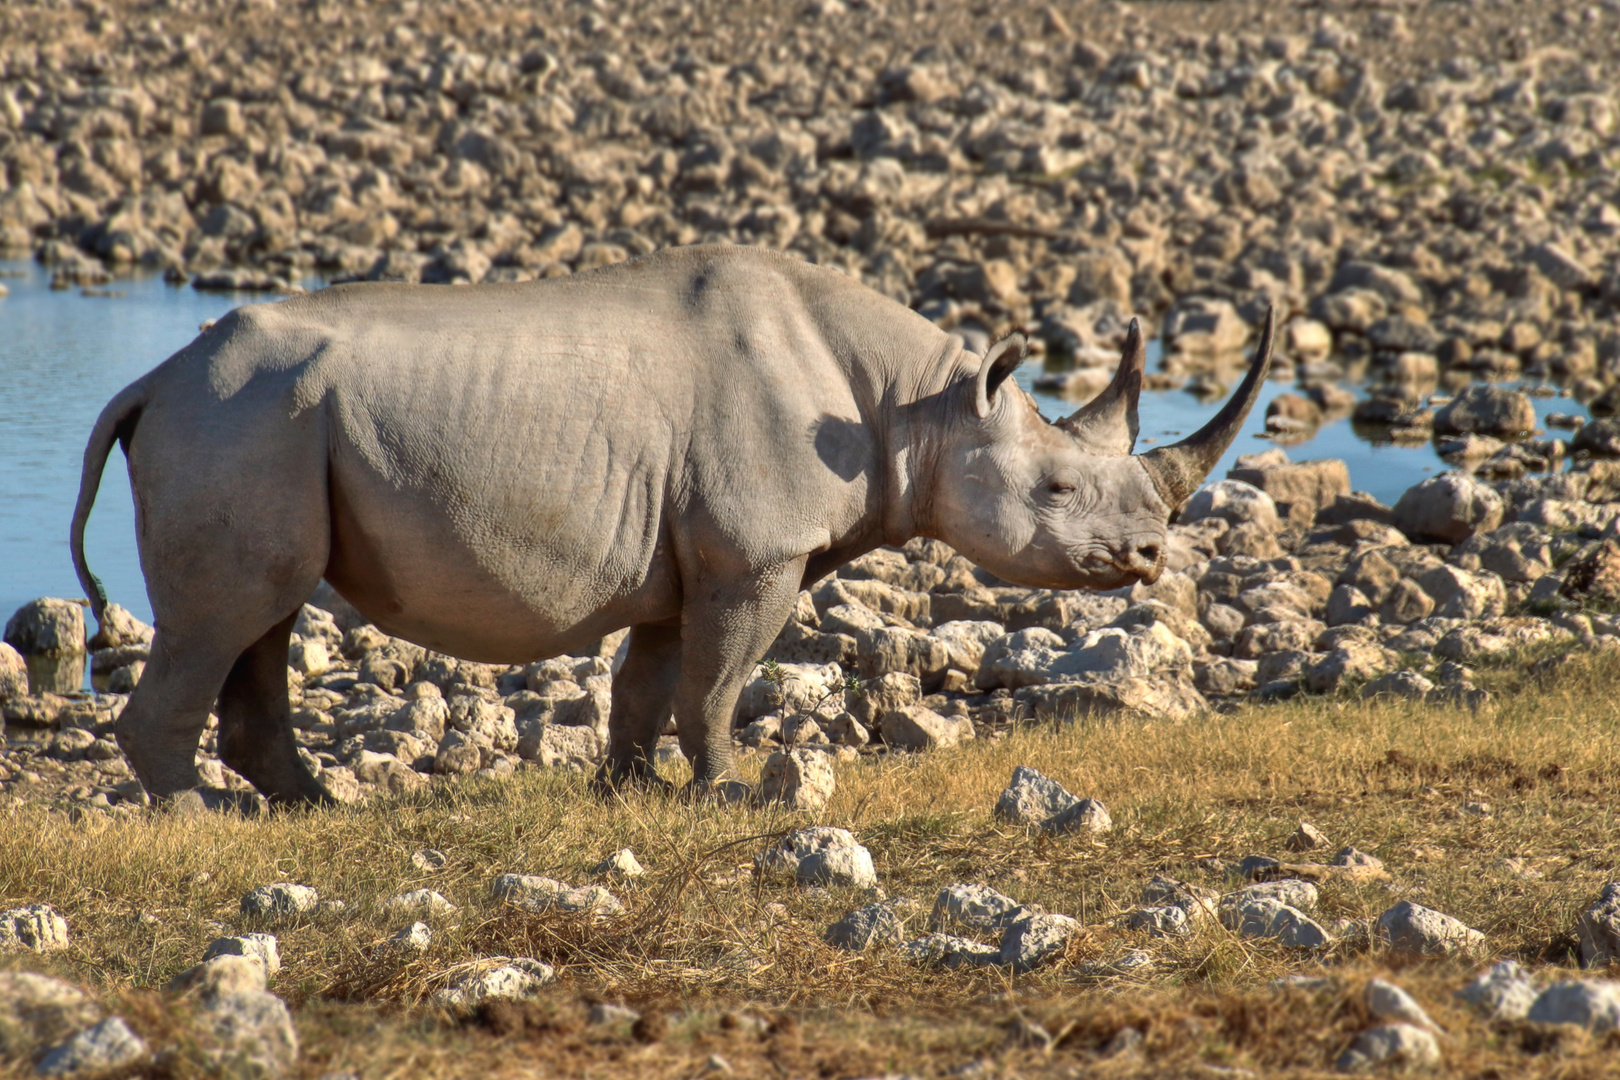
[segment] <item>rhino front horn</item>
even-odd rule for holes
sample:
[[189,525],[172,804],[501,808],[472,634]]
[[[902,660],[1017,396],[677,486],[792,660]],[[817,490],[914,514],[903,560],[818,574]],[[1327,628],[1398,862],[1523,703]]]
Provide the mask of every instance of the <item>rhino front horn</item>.
[[1139,457],[1163,500],[1173,511],[1199,487],[1237,435],[1256,400],[1270,367],[1275,329],[1275,309],[1269,307],[1262,337],[1254,359],[1241,385],[1216,416],[1195,434],[1175,444],[1154,449]]
[[1098,396],[1057,424],[1081,442],[1100,452],[1125,455],[1132,453],[1139,430],[1138,404],[1146,363],[1146,349],[1139,321],[1133,317],[1130,323],[1119,366],[1109,384]]

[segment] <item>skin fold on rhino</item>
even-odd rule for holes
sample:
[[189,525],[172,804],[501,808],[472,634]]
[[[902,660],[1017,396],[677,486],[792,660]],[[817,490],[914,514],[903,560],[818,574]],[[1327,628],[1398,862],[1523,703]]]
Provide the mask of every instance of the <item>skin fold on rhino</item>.
[[1271,320],[1245,382],[1207,427],[1181,443],[1133,457],[1145,348],[1134,321],[1116,377],[1100,397],[1054,425],[1009,378],[1026,351],[1020,334],[998,341],[982,359],[916,313],[835,271],[742,246],[678,248],[569,278],[457,288],[361,283],[234,311],[111,400],[90,436],[72,532],[73,560],[99,620],[108,601],[83,558],[83,530],[114,441],[128,457],[139,549],[157,629],[146,669],[117,724],[117,739],[148,793],[161,800],[199,787],[194,757],[210,709],[217,710],[220,757],[275,804],[325,800],[328,794],[299,758],[290,720],[285,657],[299,607],[323,577],[380,629],[446,655],[508,665],[562,654],[624,626],[632,629],[614,684],[603,782],[657,782],[651,762],[660,728],[671,714],[700,788],[731,775],[731,722],[739,692],[791,614],[800,589],[876,546],[937,537],[1003,579],[1036,588],[1113,588],[1160,574],[1168,517],[1216,463],[1252,405],[1270,362]]

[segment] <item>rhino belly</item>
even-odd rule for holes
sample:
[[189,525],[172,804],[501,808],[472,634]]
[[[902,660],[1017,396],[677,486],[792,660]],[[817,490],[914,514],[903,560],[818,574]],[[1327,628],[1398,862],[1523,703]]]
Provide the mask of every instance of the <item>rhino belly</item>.
[[488,467],[464,468],[468,460],[383,452],[381,461],[374,441],[363,454],[340,438],[334,446],[331,474],[331,554],[325,576],[337,590],[382,630],[436,651],[479,662],[515,664],[565,653],[624,626],[676,617],[681,594],[662,519],[661,484],[646,470],[618,470],[619,475],[586,477],[583,485],[518,469],[492,476]]

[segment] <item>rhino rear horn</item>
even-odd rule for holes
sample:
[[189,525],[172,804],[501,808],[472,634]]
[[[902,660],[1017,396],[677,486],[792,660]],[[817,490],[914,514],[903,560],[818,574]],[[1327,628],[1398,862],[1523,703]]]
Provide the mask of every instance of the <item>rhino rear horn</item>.
[[1138,318],[1130,322],[1119,365],[1110,383],[1097,397],[1056,424],[1091,448],[1104,453],[1127,455],[1133,452],[1140,426],[1138,408],[1146,361],[1145,343]]
[[1269,307],[1262,337],[1254,359],[1242,383],[1216,416],[1195,434],[1177,443],[1152,450],[1140,457],[1161,497],[1173,511],[1198,488],[1236,437],[1259,394],[1270,367],[1275,329],[1275,309]]

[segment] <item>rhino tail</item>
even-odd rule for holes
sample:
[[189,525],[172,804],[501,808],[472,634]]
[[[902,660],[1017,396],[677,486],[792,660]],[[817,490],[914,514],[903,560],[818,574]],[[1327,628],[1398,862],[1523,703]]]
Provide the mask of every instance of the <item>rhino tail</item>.
[[115,441],[121,442],[127,455],[130,441],[148,400],[147,389],[142,381],[138,381],[117,394],[102,411],[94,426],[85,450],[79,493],[72,520],[70,544],[73,562],[80,584],[87,594],[98,623],[102,622],[108,599],[103,583],[90,571],[84,552],[85,529],[98,491],[105,465]]

